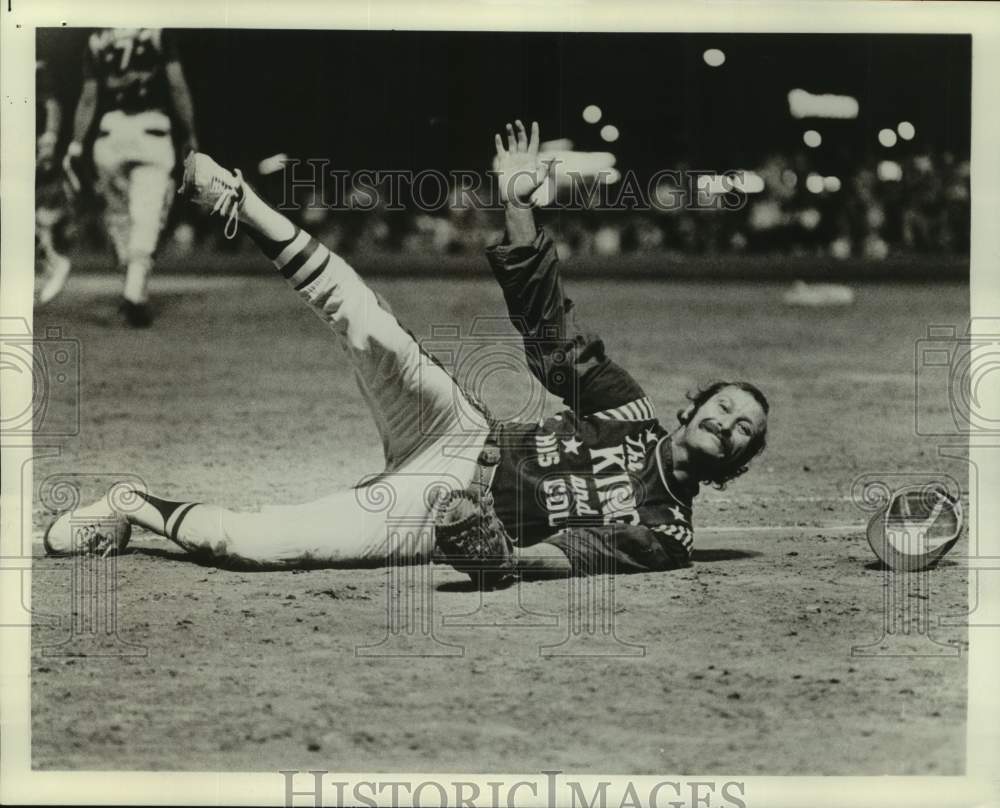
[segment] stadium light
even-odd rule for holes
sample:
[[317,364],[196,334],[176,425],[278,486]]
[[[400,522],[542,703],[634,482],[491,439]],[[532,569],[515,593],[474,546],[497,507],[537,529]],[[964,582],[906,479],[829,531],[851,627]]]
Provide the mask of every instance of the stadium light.
[[574,148],[574,142],[566,137],[558,139],[542,142],[539,147],[539,152],[568,151],[572,151]]
[[892,129],[884,128],[878,132],[878,140],[883,147],[890,148],[897,144],[897,135]]
[[826,176],[823,181],[823,187],[827,192],[836,193],[841,189],[841,180],[835,176]]
[[741,172],[736,185],[737,189],[749,194],[764,192],[765,184],[764,179],[754,172]]
[[600,121],[602,114],[601,108],[596,105],[592,104],[585,107],[582,114],[584,121],[589,124],[595,124]]
[[765,181],[760,175],[752,171],[734,171],[726,174],[699,175],[697,183],[698,190],[704,195],[719,195],[734,191],[739,191],[746,194],[753,194],[762,192],[765,187]]
[[822,176],[816,173],[811,173],[807,176],[806,183],[806,187],[809,192],[817,194],[821,193],[824,189],[824,180]]
[[607,142],[615,142],[619,137],[619,131],[616,126],[608,124],[602,127],[600,131],[600,135],[603,140]]
[[877,176],[881,181],[890,182],[900,181],[902,178],[902,168],[900,164],[894,161],[889,160],[885,160],[878,163],[877,168]]
[[801,225],[808,230],[814,230],[819,224],[822,218],[820,212],[814,208],[807,208],[800,213],[798,218]]
[[844,119],[853,119],[858,118],[859,108],[858,100],[851,96],[830,94],[813,94],[801,88],[796,88],[788,92],[788,102],[791,115],[797,119],[812,117],[819,118]]
[[803,136],[803,140],[806,146],[810,148],[816,148],[820,146],[822,142],[822,136],[818,131],[811,129],[804,132]]
[[790,169],[784,169],[781,175],[782,181],[787,187],[792,188],[796,187],[798,178],[794,171]]
[[915,128],[913,124],[907,121],[901,121],[897,127],[897,131],[900,138],[907,141],[912,140],[915,136]]
[[711,48],[703,51],[703,59],[708,66],[713,67],[718,67],[725,63],[726,58],[725,54],[722,50],[715,48]]

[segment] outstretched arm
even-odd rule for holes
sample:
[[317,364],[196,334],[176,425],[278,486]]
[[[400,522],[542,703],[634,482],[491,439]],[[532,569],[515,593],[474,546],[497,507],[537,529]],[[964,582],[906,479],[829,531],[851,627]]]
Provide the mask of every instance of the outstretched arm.
[[55,156],[55,150],[58,140],[62,117],[60,105],[54,96],[49,96],[44,99],[45,119],[45,127],[43,132],[39,133],[36,144],[36,160],[40,168],[47,170],[51,167]]
[[86,78],[83,83],[80,97],[77,104],[74,117],[71,151],[75,151],[72,146],[76,145],[82,152],[82,145],[92,125],[97,108],[98,92],[98,83],[96,78]]
[[585,527],[567,528],[536,545],[515,548],[514,559],[516,568],[526,580],[572,575],[623,574],[670,570],[688,566],[691,561],[691,537],[670,531],[668,525],[655,529],[642,525],[625,525],[613,524],[601,527]]
[[568,407],[582,415],[612,410],[637,401],[643,402],[635,412],[637,418],[653,417],[641,388],[628,373],[606,357],[602,340],[596,334],[583,332],[575,321],[573,305],[563,292],[555,246],[545,233],[537,229],[531,206],[532,196],[549,177],[552,164],[539,160],[539,126],[532,123],[530,138],[520,120],[513,126],[508,123],[506,145],[500,135],[495,135],[496,163],[500,197],[505,206],[506,236],[504,243],[489,249],[487,255],[504,295],[511,320],[524,339],[526,359],[530,370],[548,390],[562,399]]
[[193,105],[189,88],[180,61],[175,59],[168,62],[165,69],[166,76],[170,90],[170,94],[175,116],[179,123],[182,130],[181,134],[182,154],[185,155],[189,152],[198,150],[198,144],[195,130]]
[[81,92],[74,115],[72,140],[67,146],[62,164],[65,175],[75,192],[79,192],[81,188],[80,171],[80,163],[83,153],[83,143],[93,123],[97,108],[98,100],[98,84],[95,78],[89,77],[84,80]]

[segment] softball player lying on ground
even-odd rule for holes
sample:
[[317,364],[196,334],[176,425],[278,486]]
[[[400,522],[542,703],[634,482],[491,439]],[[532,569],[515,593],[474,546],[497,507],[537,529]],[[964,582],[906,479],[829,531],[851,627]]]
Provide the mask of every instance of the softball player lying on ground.
[[[702,483],[722,484],[742,474],[765,445],[768,402],[754,385],[720,381],[692,396],[673,431],[661,425],[639,383],[607,356],[601,339],[577,329],[572,302],[564,296],[553,242],[535,223],[529,199],[546,178],[548,167],[538,159],[538,124],[528,134],[519,121],[496,139],[498,180],[506,212],[506,238],[486,253],[524,345],[529,369],[567,408],[539,423],[501,422],[426,354],[385,305],[342,260],[263,201],[239,174],[229,173],[204,154],[191,153],[186,161],[182,194],[225,219],[229,234],[242,223],[277,269],[330,328],[353,367],[382,437],[386,468],[351,488],[304,505],[265,507],[259,512],[236,512],[216,505],[169,501],[121,483],[95,504],[59,515],[46,532],[45,545],[50,554],[103,553],[124,549],[134,524],[173,541],[197,559],[227,566],[278,568],[423,563],[435,556],[494,585],[518,577],[669,570],[690,563],[692,544],[692,501]],[[389,494],[391,508],[377,507]]]

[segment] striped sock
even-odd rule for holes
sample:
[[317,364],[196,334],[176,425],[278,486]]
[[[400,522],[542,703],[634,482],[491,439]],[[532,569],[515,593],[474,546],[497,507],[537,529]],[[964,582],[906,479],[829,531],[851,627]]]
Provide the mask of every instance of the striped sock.
[[190,513],[200,503],[170,501],[162,499],[146,492],[136,491],[136,495],[145,503],[135,511],[128,514],[130,522],[150,530],[176,542],[181,525]]
[[344,264],[343,260],[333,253],[316,239],[296,226],[293,236],[289,239],[281,241],[273,240],[257,231],[251,230],[251,236],[267,258],[271,260],[278,272],[309,302],[315,301],[317,297],[328,291],[335,283],[334,273],[337,267]]

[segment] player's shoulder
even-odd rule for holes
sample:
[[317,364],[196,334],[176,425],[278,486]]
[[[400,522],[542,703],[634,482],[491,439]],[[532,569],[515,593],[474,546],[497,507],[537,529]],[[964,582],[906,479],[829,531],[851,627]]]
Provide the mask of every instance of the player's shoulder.
[[560,428],[579,430],[588,434],[622,437],[633,434],[641,437],[643,441],[653,442],[664,434],[664,430],[657,416],[652,403],[647,397],[641,397],[622,405],[588,413],[583,413],[567,408],[547,417],[538,425],[552,429]]
[[584,417],[600,421],[611,422],[636,423],[656,421],[657,417],[654,405],[649,397],[643,394],[635,397],[621,404],[585,414]]

